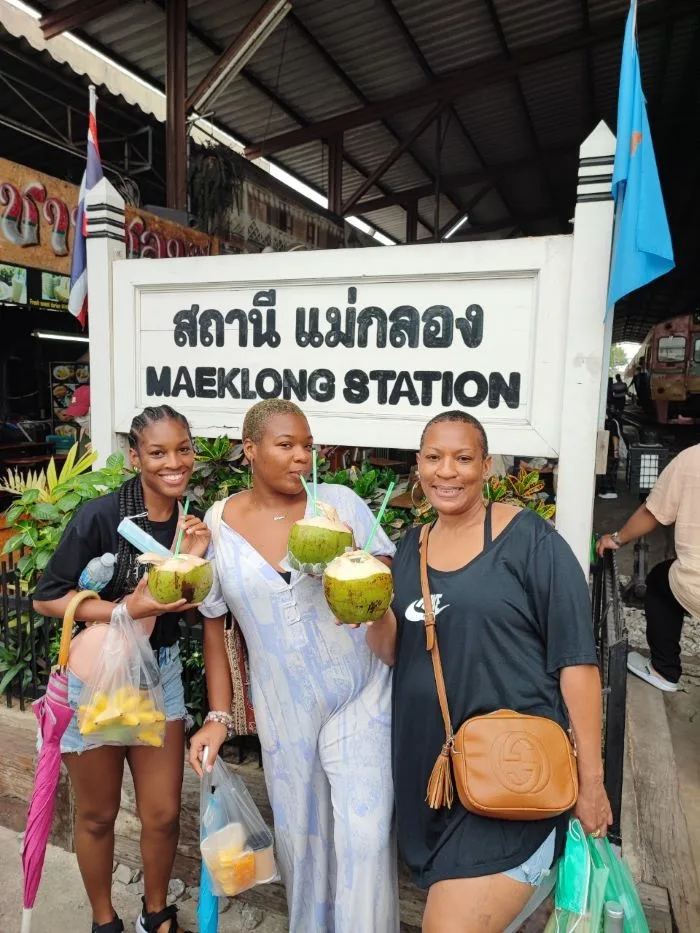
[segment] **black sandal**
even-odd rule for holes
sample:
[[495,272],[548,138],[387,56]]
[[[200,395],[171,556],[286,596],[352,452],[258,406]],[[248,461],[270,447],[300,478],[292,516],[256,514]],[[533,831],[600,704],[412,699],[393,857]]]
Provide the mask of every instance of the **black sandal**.
[[[139,933],[157,933],[161,925],[170,920],[170,925],[168,933],[177,933],[178,929],[177,917],[178,909],[174,905],[170,905],[158,912],[151,913],[147,913],[145,907],[145,898],[142,898],[143,904],[143,909],[138,921],[138,925]],[[106,933],[112,933],[112,931],[106,931]],[[184,931],[184,933],[189,933],[189,931]],[[114,933],[120,933],[115,930]]]
[[105,924],[97,924],[93,922],[92,927],[92,933],[124,933],[124,926],[122,921],[119,917],[115,917],[113,920]]

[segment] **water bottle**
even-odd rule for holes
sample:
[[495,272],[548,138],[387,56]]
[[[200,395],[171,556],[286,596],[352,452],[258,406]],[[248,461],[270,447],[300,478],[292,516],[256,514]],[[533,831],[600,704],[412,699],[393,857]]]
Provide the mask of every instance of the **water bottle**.
[[618,902],[612,901],[605,902],[604,915],[604,933],[623,933],[624,925],[624,915],[622,907]]
[[78,588],[81,590],[91,590],[98,593],[103,590],[112,578],[114,572],[116,561],[115,555],[111,553],[106,553],[98,557],[91,559],[81,573],[78,582]]

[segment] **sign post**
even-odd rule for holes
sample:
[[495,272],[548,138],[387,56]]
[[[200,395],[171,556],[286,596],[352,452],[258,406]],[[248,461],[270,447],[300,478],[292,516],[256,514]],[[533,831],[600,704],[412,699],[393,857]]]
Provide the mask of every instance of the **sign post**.
[[88,316],[90,339],[90,352],[91,444],[99,456],[94,468],[103,467],[109,455],[122,446],[115,429],[114,412],[114,398],[119,386],[114,382],[114,329],[119,326],[117,309],[112,305],[112,279],[116,261],[124,259],[126,254],[124,239],[124,201],[107,178],[103,178],[86,196],[87,229]]
[[[318,443],[416,449],[424,423],[446,408],[468,410],[484,423],[492,453],[559,458],[558,527],[587,568],[589,535],[592,504],[604,320],[613,206],[603,200],[615,140],[602,123],[581,147],[581,176],[574,235],[512,240],[320,252],[206,257],[145,262],[114,261],[111,300],[91,301],[91,327],[99,327],[101,353],[107,345],[104,325],[94,317],[108,315],[107,330],[112,334],[110,388],[102,371],[99,391],[93,395],[93,420],[100,419],[103,443],[128,430],[132,417],[146,405],[170,404],[187,416],[196,435],[239,437],[244,414],[259,399],[281,397],[297,402],[307,415]],[[109,280],[105,264],[115,258],[104,252],[94,275],[102,292]]]
[[569,295],[569,321],[566,345],[566,375],[562,405],[562,423],[557,501],[557,527],[566,538],[584,568],[588,568],[592,528],[596,470],[595,465],[601,391],[607,389],[601,376],[608,367],[609,348],[606,344],[606,307],[614,213],[611,187],[616,139],[604,123],[600,123],[581,146],[574,227],[574,249]]

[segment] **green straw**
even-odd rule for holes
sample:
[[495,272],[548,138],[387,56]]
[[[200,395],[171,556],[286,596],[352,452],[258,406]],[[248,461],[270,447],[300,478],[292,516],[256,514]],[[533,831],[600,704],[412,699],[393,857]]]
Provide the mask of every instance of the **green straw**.
[[[182,545],[183,537],[185,528],[181,528],[179,532],[175,547],[174,556],[178,556]],[[187,515],[190,505],[190,501],[189,496],[185,502],[183,509],[183,514]]]
[[318,499],[317,482],[317,451],[314,446],[312,453],[313,459],[313,499],[314,515],[318,515],[317,503]]
[[303,475],[299,474],[300,479],[305,492],[312,505],[313,513],[316,514],[316,504],[311,491]]
[[367,540],[364,546],[364,550],[369,553],[371,545],[381,522],[381,520],[388,504],[389,499],[393,491],[395,485],[395,481],[391,481],[385,495]]

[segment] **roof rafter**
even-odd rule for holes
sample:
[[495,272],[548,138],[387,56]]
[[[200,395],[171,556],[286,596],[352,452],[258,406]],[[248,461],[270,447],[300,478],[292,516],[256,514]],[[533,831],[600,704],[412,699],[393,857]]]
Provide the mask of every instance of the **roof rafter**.
[[[330,53],[293,10],[289,15],[289,20],[312,46],[316,52],[320,55],[329,67],[354,95],[366,106],[372,105],[370,100]],[[419,168],[431,181],[433,190],[435,189],[435,175],[419,156],[408,146],[408,153]],[[388,121],[382,120],[382,124],[398,143],[402,142],[401,136],[393,129]],[[428,229],[432,230],[432,226],[419,217],[419,221]],[[448,198],[457,204],[450,192],[445,192]]]
[[[305,128],[311,123],[303,116],[277,92],[271,89],[253,73],[249,67],[245,67],[240,72],[241,76],[252,86],[271,101],[290,118]],[[224,47],[211,37],[203,30],[188,20],[188,33],[215,55],[219,57],[224,51]],[[359,174],[366,178],[367,173],[359,164],[345,153],[343,153],[343,158],[347,165]],[[166,0],[151,0],[158,8],[164,11]],[[376,187],[385,194],[389,193],[388,189],[378,183]],[[428,229],[432,229],[428,223],[422,220],[420,222]],[[381,232],[387,234],[374,222],[373,226]]]
[[40,19],[39,24],[45,40],[50,40],[66,31],[81,28],[93,21],[102,17],[112,12],[122,5],[129,2],[129,0],[75,0],[54,11],[46,12]]
[[442,102],[432,108],[428,113],[412,131],[408,136],[398,142],[396,146],[364,182],[360,185],[343,206],[342,211],[343,215],[347,214],[352,208],[393,164],[403,155],[414,141],[422,135],[425,131],[439,116],[443,112],[447,105]]
[[[436,76],[427,59],[401,15],[395,6],[393,0],[382,0],[384,6],[411,50],[414,57],[429,80],[434,81]],[[466,142],[482,164],[486,164],[475,143],[453,104],[449,104],[448,117],[457,127]],[[499,188],[499,195],[506,209],[513,213],[512,208],[508,200]],[[447,187],[451,187],[448,182]]]
[[[516,70],[512,79],[530,139],[532,148],[538,165],[541,170],[550,199],[556,211],[562,230],[566,228],[566,219],[557,191],[552,182],[551,176],[542,157],[542,151],[527,100],[523,90],[522,83]],[[503,53],[510,60],[514,58],[493,0],[484,0],[490,18]]]
[[[541,158],[547,161],[556,161],[579,152],[579,143],[541,151],[541,156],[531,156],[494,164],[472,171],[443,175],[443,182],[452,187],[465,187],[482,182],[488,181],[495,183],[513,173],[536,166]],[[353,207],[349,214],[362,213],[369,213],[395,205],[405,205],[433,194],[435,188],[431,185],[423,185],[397,191],[390,195],[363,201]]]
[[[256,158],[264,153],[268,155],[349,129],[385,119],[396,113],[413,109],[440,100],[453,100],[460,95],[513,76],[522,68],[558,57],[579,49],[584,49],[596,43],[621,37],[627,13],[604,18],[587,30],[580,29],[548,41],[525,46],[514,51],[509,58],[502,54],[470,66],[458,69],[422,87],[318,122],[301,130],[287,132],[250,146],[246,151],[247,158]],[[638,31],[658,24],[665,19],[666,13],[658,0],[640,7],[638,14]],[[674,20],[697,12],[697,0],[678,0],[667,14]]]

